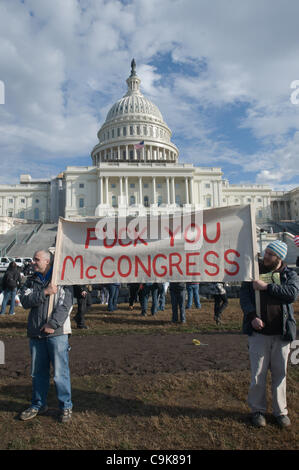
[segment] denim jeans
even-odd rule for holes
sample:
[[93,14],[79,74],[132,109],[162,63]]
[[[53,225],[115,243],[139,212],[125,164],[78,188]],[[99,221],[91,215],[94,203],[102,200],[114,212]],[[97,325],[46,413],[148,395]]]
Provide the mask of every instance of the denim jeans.
[[13,314],[14,313],[15,303],[15,299],[17,291],[17,288],[11,290],[9,289],[5,289],[3,293],[3,300],[0,314],[4,314],[5,312],[8,301],[11,300],[9,312],[9,314]]
[[164,287],[164,284],[159,284],[158,287],[158,296],[159,310],[163,310],[162,311],[165,309],[166,295]]
[[187,285],[187,293],[188,295],[186,308],[191,308],[193,303],[193,297],[194,299],[195,305],[197,308],[201,308],[199,292],[199,285],[197,284],[193,284],[195,285]]
[[172,308],[172,322],[177,322],[178,320],[178,308],[180,311],[180,321],[184,323],[186,322],[185,303],[186,290],[176,290],[170,289],[171,300]]
[[150,292],[152,296],[151,314],[154,315],[157,313],[158,307],[158,286],[155,284],[145,284],[139,295],[141,307],[142,312],[141,313],[144,317],[146,314]]
[[116,310],[117,306],[117,301],[118,299],[120,286],[111,284],[112,285],[108,285],[109,296],[108,303],[108,311],[112,311]]
[[60,410],[72,409],[71,392],[71,386],[69,364],[69,356],[68,358],[69,348],[68,335],[59,335],[39,339],[35,338],[30,338],[31,364],[32,388],[32,407],[37,409],[46,406],[50,380],[50,364],[53,364],[54,376],[53,378]]

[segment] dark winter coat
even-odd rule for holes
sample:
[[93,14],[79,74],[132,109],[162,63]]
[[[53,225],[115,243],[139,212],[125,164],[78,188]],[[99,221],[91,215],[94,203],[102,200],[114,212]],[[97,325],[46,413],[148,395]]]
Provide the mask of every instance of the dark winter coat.
[[18,268],[14,268],[16,269],[8,269],[4,275],[2,283],[2,286],[4,290],[12,290],[19,287],[21,283],[21,277],[20,272]]
[[[298,296],[299,292],[299,279],[295,271],[286,266],[280,271],[280,280],[281,284],[268,284],[267,290],[267,294],[274,297],[281,302],[282,312],[283,318],[281,335],[283,340],[292,341],[296,339],[296,322],[294,316],[294,312],[292,304]],[[243,282],[240,291],[240,304],[244,314],[243,321],[243,333],[250,335],[254,332],[254,330],[251,324],[252,318],[252,314],[256,312],[255,296],[255,292],[253,288],[252,282]]]
[[[23,307],[30,310],[27,327],[27,336],[34,338],[41,338],[51,336],[58,336],[64,334],[71,334],[70,314],[73,307],[73,286],[58,286],[58,290],[54,297],[53,309],[48,319],[48,309],[50,296],[44,294],[44,292],[51,279],[44,283],[37,272],[32,277],[28,278],[21,290],[20,295],[20,300]],[[41,327],[47,323],[55,330],[51,335],[40,331]]]

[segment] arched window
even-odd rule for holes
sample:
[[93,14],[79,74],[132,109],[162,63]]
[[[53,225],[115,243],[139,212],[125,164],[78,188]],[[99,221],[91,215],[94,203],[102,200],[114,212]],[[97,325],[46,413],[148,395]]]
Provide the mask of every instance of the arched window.
[[148,196],[144,196],[144,205],[145,207],[149,207],[149,197]]
[[39,220],[39,208],[35,208],[34,211],[34,220]]
[[112,207],[117,207],[117,198],[114,194],[112,197]]
[[136,201],[135,197],[136,196],[132,195],[130,197],[130,205],[135,205]]

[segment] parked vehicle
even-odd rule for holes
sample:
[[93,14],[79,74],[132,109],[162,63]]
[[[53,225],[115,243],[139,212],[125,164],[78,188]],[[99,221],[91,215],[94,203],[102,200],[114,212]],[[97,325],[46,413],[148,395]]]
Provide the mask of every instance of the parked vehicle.
[[0,260],[0,271],[4,272],[5,271],[6,271],[10,263],[10,259],[6,257],[1,257]]
[[18,267],[23,268],[24,266],[23,258],[17,257],[15,258],[14,259],[14,260]]

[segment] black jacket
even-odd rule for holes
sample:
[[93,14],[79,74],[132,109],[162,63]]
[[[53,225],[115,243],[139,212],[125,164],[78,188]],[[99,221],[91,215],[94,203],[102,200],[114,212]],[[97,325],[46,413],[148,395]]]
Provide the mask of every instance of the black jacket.
[[20,286],[21,282],[21,277],[20,272],[17,268],[15,269],[8,269],[4,275],[3,279],[2,284],[3,289],[10,290],[12,290]]
[[[299,292],[299,279],[295,271],[285,265],[280,274],[280,278],[281,284],[268,284],[267,291],[268,295],[273,296],[281,302],[283,316],[281,336],[283,340],[292,341],[296,339],[296,323],[292,304],[298,296]],[[255,292],[253,288],[252,282],[243,282],[240,291],[240,304],[244,314],[243,321],[243,333],[250,335],[255,331],[251,325],[252,313],[256,312],[255,297]]]

